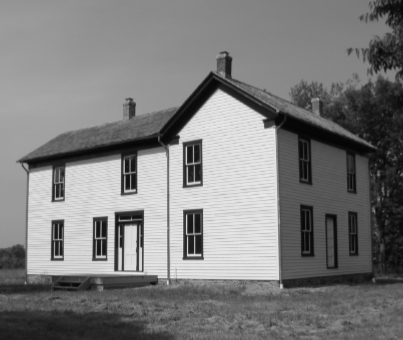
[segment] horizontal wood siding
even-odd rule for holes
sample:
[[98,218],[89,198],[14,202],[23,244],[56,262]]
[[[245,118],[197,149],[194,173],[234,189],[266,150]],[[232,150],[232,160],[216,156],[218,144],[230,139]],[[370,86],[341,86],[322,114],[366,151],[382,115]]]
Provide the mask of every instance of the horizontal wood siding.
[[[298,135],[284,130],[279,130],[279,154],[281,234],[282,256],[282,273],[283,279],[287,279],[371,272],[371,237],[369,197],[368,158],[356,154],[357,194],[347,192],[346,151],[311,139],[312,171],[312,185],[299,183],[298,143]],[[300,205],[313,206],[314,244],[314,257],[301,257]],[[325,214],[332,214],[337,215],[338,269],[326,269]],[[359,256],[349,256],[348,211],[358,212],[358,224]]]
[[[155,148],[138,152],[138,194],[121,196],[121,154],[83,161],[79,161],[66,164],[66,177],[65,202],[51,202],[52,188],[52,167],[39,168],[31,170],[29,192],[28,252],[28,274],[43,274],[54,275],[70,273],[114,273],[115,212],[144,210],[144,273],[166,277],[166,156],[163,148]],[[93,233],[93,217],[108,217],[108,238],[107,261],[92,261]],[[64,220],[64,261],[51,261],[51,220]]]
[[[261,115],[223,91],[217,90],[204,104],[183,129],[180,133],[180,143],[170,147],[171,163],[171,278],[265,280],[278,280],[276,185],[275,128],[264,129]],[[203,232],[204,260],[183,260],[183,210],[203,209]],[[183,188],[183,143],[202,139],[203,179],[203,186]]]

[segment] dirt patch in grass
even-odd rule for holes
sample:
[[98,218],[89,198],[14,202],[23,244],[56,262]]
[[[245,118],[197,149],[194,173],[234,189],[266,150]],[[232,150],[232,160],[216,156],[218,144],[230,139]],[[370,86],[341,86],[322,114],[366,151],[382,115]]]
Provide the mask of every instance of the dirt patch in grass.
[[197,282],[174,282],[172,286],[161,285],[139,288],[103,291],[70,292],[30,291],[28,286],[23,290],[0,294],[0,333],[6,339],[73,339],[77,338],[92,339],[217,339],[286,339],[290,338],[309,339],[361,339],[378,338],[399,339],[403,333],[403,284],[381,286],[368,284],[352,286],[339,285],[327,287],[279,290],[264,282]]

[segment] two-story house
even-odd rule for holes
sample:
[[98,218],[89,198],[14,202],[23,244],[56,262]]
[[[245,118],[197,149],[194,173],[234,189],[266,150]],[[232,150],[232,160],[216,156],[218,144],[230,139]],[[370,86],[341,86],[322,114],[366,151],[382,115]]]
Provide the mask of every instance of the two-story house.
[[122,121],[64,133],[18,161],[29,165],[29,177],[27,217],[27,273],[30,278],[36,275],[101,274],[125,274],[157,275],[161,278],[202,279],[266,280],[288,285],[324,278],[361,277],[372,276],[371,235],[368,162],[368,155],[375,147],[321,116],[322,102],[314,98],[314,113],[302,109],[272,94],[232,78],[232,59],[226,51],[217,56],[217,72],[211,72],[180,107],[136,116],[134,102],[130,97],[124,105]]

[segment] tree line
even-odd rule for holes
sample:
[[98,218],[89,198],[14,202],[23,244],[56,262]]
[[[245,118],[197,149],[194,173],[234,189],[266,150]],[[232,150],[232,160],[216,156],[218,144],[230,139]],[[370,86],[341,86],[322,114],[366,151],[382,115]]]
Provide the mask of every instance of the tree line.
[[11,247],[7,248],[0,249],[0,269],[21,269],[25,268],[25,258],[26,254],[25,249],[23,245],[18,244]]
[[403,263],[403,89],[402,85],[403,77],[403,0],[378,0],[369,2],[369,12],[360,16],[360,20],[366,23],[385,19],[385,24],[391,29],[383,37],[375,36],[369,41],[368,47],[360,48],[348,48],[346,53],[350,54],[355,51],[358,57],[362,57],[363,61],[369,63],[368,74],[372,75],[384,71],[396,71],[394,83],[380,76],[373,83],[370,79],[366,84],[361,84],[357,74],[344,83],[332,83],[328,89],[321,82],[313,82],[309,83],[303,80],[298,84],[291,88],[290,95],[292,102],[301,107],[311,110],[311,98],[320,97],[324,102],[324,117],[334,121],[348,130],[369,142],[376,147],[377,151],[369,155],[369,163],[371,206],[373,233],[373,261],[379,265],[380,272],[385,272],[388,265],[394,269],[402,269]]

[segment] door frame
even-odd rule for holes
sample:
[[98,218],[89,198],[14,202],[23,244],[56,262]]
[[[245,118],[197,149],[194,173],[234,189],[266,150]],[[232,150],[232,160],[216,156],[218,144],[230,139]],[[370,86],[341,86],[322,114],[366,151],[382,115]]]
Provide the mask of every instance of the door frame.
[[[130,272],[144,272],[144,210],[140,210],[138,211],[131,211],[115,212],[115,248],[114,252],[115,256],[114,265],[114,271]],[[122,270],[118,269],[119,256],[118,251],[118,241],[119,235],[118,231],[120,225],[132,224],[136,223],[131,220],[123,221],[119,221],[119,218],[125,215],[134,215],[140,219],[141,219],[142,237],[140,241],[139,235],[139,228],[137,228],[138,246],[141,241],[143,245],[141,257],[142,261],[141,266],[142,270],[140,271],[139,270],[133,271],[124,270],[124,239],[125,235],[124,232],[125,228],[122,228]],[[139,254],[137,254],[137,263],[136,267],[139,268]]]
[[[325,217],[325,229],[326,249],[326,265],[327,269],[337,269],[338,267],[338,252],[337,231],[337,215],[333,214],[326,214]],[[334,259],[334,265],[333,267],[329,267],[328,262],[328,242],[327,231],[328,227],[327,226],[327,222],[328,218],[332,218],[333,220],[333,232]]]

